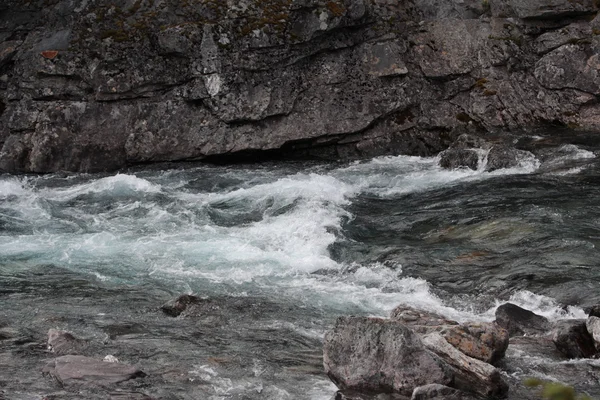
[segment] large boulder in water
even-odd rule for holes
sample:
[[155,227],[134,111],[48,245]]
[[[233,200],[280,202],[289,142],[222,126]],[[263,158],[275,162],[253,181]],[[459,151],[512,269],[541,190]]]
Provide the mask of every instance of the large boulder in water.
[[592,337],[595,343],[596,349],[600,348],[600,318],[595,316],[590,316],[586,321],[586,327],[588,332]]
[[484,149],[489,148],[489,144],[483,139],[469,134],[464,134],[459,136],[455,142],[446,150],[440,153],[439,158],[440,167],[447,169],[468,168],[474,170],[478,169],[480,161],[482,158]]
[[552,332],[552,339],[558,350],[569,358],[590,358],[597,354],[593,337],[588,331],[586,327],[586,320],[563,320],[556,323]]
[[487,163],[485,167],[486,171],[494,171],[500,169],[513,168],[519,166],[521,157],[525,151],[514,149],[516,148],[505,145],[495,145],[491,147],[487,156]]
[[454,370],[454,381],[451,386],[464,391],[475,393],[484,397],[504,397],[508,391],[508,386],[502,378],[500,371],[489,364],[466,355],[447,342],[445,338],[438,333],[432,333],[423,337],[423,342],[426,347],[445,361]]
[[511,303],[507,303],[498,307],[495,314],[496,318],[495,322],[500,326],[504,328],[508,331],[510,336],[527,334],[528,335],[537,335],[547,333],[551,326],[547,318],[543,317],[523,308]]
[[445,318],[435,313],[415,309],[401,304],[392,311],[391,318],[409,326],[418,333],[425,334],[436,332],[442,335],[446,341],[468,356],[489,363],[494,363],[503,358],[508,346],[509,335],[507,330],[494,323],[480,322],[471,322],[463,324]]
[[339,317],[333,328],[324,337],[324,363],[325,371],[330,378],[340,389],[376,393],[388,393],[393,392],[410,395],[416,387],[432,383],[448,384],[452,382],[454,376],[440,359],[425,348],[418,335],[400,322],[375,318],[357,317]]
[[103,361],[88,357],[72,355],[65,355],[57,358],[50,362],[42,371],[49,374],[56,379],[63,385],[84,384],[88,384],[100,386],[106,386],[145,376],[143,372],[136,367],[128,365]]
[[450,148],[440,153],[440,166],[445,169],[449,169],[468,168],[474,170],[478,169],[480,157],[480,150],[476,149],[470,149]]

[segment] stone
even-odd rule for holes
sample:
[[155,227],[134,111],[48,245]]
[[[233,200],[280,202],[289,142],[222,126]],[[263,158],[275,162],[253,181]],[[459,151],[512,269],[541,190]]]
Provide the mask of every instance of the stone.
[[444,361],[451,366],[454,372],[454,380],[452,387],[471,393],[474,393],[484,397],[505,397],[508,391],[508,385],[502,378],[500,371],[489,364],[466,355],[451,345],[438,333],[431,333],[423,337],[423,345],[437,355]]
[[600,305],[595,305],[586,310],[586,313],[587,311],[589,317],[599,317],[600,319]]
[[564,320],[556,322],[552,332],[552,339],[558,350],[570,359],[581,358],[589,358],[597,355],[594,339],[587,329],[585,320]]
[[501,360],[505,354],[509,344],[509,336],[508,331],[493,323],[483,323],[467,323],[456,326],[450,326],[442,328],[439,332],[447,342],[466,355],[487,363],[493,364]]
[[59,381],[62,385],[78,385],[85,384],[101,386],[108,386],[133,379],[145,376],[143,372],[137,368],[129,365],[106,362],[87,357],[75,355],[64,355],[53,360],[44,367],[43,372],[48,374]]
[[446,319],[446,318],[436,313],[417,309],[406,305],[398,305],[392,312],[390,316],[392,320],[398,321],[410,327],[421,326],[458,325],[458,322]]
[[587,320],[586,321],[586,328],[588,332],[592,337],[595,343],[596,349],[600,349],[600,318],[596,316],[589,316]]
[[416,387],[431,383],[450,384],[454,378],[439,358],[427,350],[418,336],[402,323],[396,321],[362,317],[339,317],[332,330],[326,333],[324,341],[324,361],[325,372],[340,389],[376,393],[395,393],[410,395]]
[[495,145],[491,147],[487,156],[487,163],[485,169],[489,172],[501,169],[513,168],[519,166],[522,155],[525,152],[506,145]]
[[50,351],[59,355],[76,354],[80,352],[85,346],[85,341],[79,339],[74,336],[69,332],[53,329],[48,330],[48,337],[47,346]]
[[440,166],[445,169],[450,169],[467,168],[472,170],[476,170],[479,168],[480,160],[482,157],[482,151],[478,149],[465,149],[451,148],[440,153]]
[[168,302],[162,306],[161,305],[161,310],[166,314],[172,317],[176,317],[186,310],[190,304],[195,304],[201,301],[202,299],[196,296],[184,294],[173,300]]
[[562,18],[595,13],[598,9],[596,3],[592,0],[571,1],[557,0],[530,0],[526,1],[516,0],[489,0],[493,16],[504,17],[510,16],[514,13],[518,18],[529,19],[558,19]]
[[393,393],[385,393],[373,394],[363,393],[351,391],[339,391],[333,396],[332,400],[408,400],[411,398],[409,397]]
[[534,73],[536,77],[543,86],[552,89],[576,89],[596,95],[600,95],[600,55],[596,53],[590,55],[583,46],[575,44],[566,44],[547,54],[537,62]]
[[412,395],[411,400],[431,400],[435,399],[442,400],[464,400],[473,399],[475,398],[465,393],[450,387],[442,385],[436,384],[427,385],[415,388]]
[[418,310],[408,306],[401,305],[392,310],[391,319],[401,322],[420,334],[427,334],[435,332],[441,334],[447,342],[468,356],[492,364],[497,362],[503,358],[509,343],[508,331],[494,323],[481,322],[477,323],[473,322],[461,324],[455,321],[449,320],[433,312]]
[[[335,1],[271,1],[217,2],[219,6],[183,4],[178,0],[155,2],[116,0],[112,9],[90,2],[29,2],[5,0],[0,26],[0,170],[14,173],[87,172],[113,171],[136,164],[181,161],[231,162],[243,159],[300,158],[346,160],[385,155],[436,156],[462,133],[521,132],[554,124],[597,130],[600,125],[595,97],[600,94],[598,72],[598,17],[589,21],[599,11],[594,0],[455,0],[419,0],[407,2],[353,0]],[[476,151],[457,148],[443,155],[447,168],[477,168],[480,159]]]
[[551,327],[550,323],[547,318],[536,314],[511,303],[507,303],[498,307],[495,314],[496,319],[495,321],[498,325],[507,330],[510,336],[521,335],[541,335],[547,333]]

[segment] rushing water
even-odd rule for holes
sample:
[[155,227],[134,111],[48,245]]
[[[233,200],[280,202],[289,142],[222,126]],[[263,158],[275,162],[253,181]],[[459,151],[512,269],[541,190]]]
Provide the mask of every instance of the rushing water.
[[[0,176],[0,300],[3,304],[4,325],[17,324],[19,329],[65,328],[92,341],[103,341],[101,333],[125,318],[129,331],[111,336],[99,352],[120,351],[116,356],[161,375],[161,380],[151,382],[144,392],[183,398],[329,399],[336,389],[319,371],[320,338],[336,316],[352,314],[385,316],[401,302],[437,312],[457,320],[492,320],[496,306],[509,300],[552,319],[584,317],[583,307],[600,302],[597,244],[600,239],[600,171],[593,146],[561,144],[524,158],[518,168],[492,172],[440,169],[437,158],[385,157],[349,164],[284,163],[229,167],[197,165],[132,170],[113,175]],[[207,320],[194,326],[203,333],[190,347],[174,338],[180,323],[155,311],[162,301],[181,293],[228,299],[259,299],[266,309],[257,314],[244,310],[257,302],[249,300],[228,324]],[[39,378],[4,384],[10,392],[43,394],[53,390],[50,382],[35,383],[32,390],[21,387]],[[144,314],[138,318],[123,304],[146,296]],[[24,358],[10,360],[17,375],[31,367]],[[166,356],[139,356],[151,346],[162,347]],[[139,350],[134,355],[117,346],[120,339]],[[165,366],[183,371],[180,381],[170,376]],[[42,315],[56,313],[61,306],[60,318]],[[148,343],[163,340],[159,346]]]

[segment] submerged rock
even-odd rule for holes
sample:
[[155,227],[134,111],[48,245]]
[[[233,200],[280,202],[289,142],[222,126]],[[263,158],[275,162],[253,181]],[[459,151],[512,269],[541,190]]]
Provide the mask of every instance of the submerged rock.
[[186,310],[189,305],[199,303],[202,299],[196,296],[184,294],[177,298],[168,302],[162,306],[161,305],[161,310],[166,314],[172,317],[176,317]]
[[450,384],[454,378],[448,367],[436,356],[425,348],[420,338],[402,323],[396,321],[362,317],[339,317],[333,328],[324,337],[324,363],[325,371],[330,378],[340,389],[376,393],[396,393],[410,395],[416,387],[432,383]]
[[528,335],[538,335],[547,333],[551,326],[547,318],[543,317],[523,308],[511,303],[507,303],[498,307],[495,314],[496,318],[495,322],[500,326],[504,328],[508,331],[510,336],[527,334]]
[[563,320],[556,323],[552,332],[552,339],[558,350],[569,358],[589,358],[595,356],[597,353],[593,337],[587,330],[585,320]]
[[133,366],[123,364],[107,362],[84,356],[70,355],[66,355],[57,358],[51,361],[42,371],[48,374],[58,380],[61,384],[65,385],[88,384],[101,386],[105,386],[114,384],[145,376],[145,373]]
[[50,351],[59,355],[76,354],[80,352],[86,345],[86,342],[82,340],[77,338],[68,332],[54,329],[50,329],[48,332],[48,337],[47,346]]

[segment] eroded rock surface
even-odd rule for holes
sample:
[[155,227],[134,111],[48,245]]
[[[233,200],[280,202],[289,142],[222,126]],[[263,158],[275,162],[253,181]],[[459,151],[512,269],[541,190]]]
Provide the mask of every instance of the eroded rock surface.
[[102,386],[111,385],[137,378],[145,375],[142,371],[135,367],[128,365],[103,361],[83,356],[73,355],[68,355],[59,357],[52,361],[44,368],[44,372],[49,374],[59,381],[63,385],[89,384]]
[[[600,128],[598,61],[597,1],[519,1],[515,0],[465,1],[414,0],[399,2],[355,0],[279,0],[231,2],[165,0],[157,1],[72,2],[67,0],[26,2],[8,0],[0,6],[0,169],[12,172],[93,171],[114,170],[131,164],[179,160],[233,160],[278,157],[358,158],[384,154],[434,155],[446,149],[461,132],[481,134],[558,125],[584,129]],[[474,153],[463,151],[461,166],[474,167]]]

